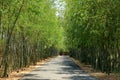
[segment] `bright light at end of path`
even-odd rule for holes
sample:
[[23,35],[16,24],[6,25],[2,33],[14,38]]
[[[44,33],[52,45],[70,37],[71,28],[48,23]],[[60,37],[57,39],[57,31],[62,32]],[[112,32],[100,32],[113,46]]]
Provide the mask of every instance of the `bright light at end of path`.
[[64,1],[58,0],[54,0],[55,6],[57,10],[56,12],[56,16],[61,16],[62,18],[64,14],[63,13],[65,9],[65,5],[66,5]]

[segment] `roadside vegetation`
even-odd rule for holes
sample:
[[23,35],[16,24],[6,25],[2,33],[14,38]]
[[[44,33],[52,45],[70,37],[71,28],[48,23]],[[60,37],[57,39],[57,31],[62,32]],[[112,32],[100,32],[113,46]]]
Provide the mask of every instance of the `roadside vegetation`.
[[20,69],[24,67],[26,67],[32,64],[36,64],[37,61],[44,59],[48,57],[57,55],[57,54],[59,50],[62,46],[63,36],[63,30],[60,26],[58,21],[58,17],[56,15],[56,9],[54,6],[54,1],[52,0],[0,0],[0,76],[3,77],[8,77],[9,72]]
[[25,67],[32,65],[30,64],[34,65],[40,60],[46,59],[46,58],[58,55],[58,53],[66,55],[67,54],[83,63],[91,65],[95,70],[103,72],[108,74],[113,73],[120,73],[120,0],[0,0],[0,77],[8,77],[9,73],[13,71],[16,71]]
[[87,64],[93,65],[92,66],[93,68],[102,72],[104,72],[108,74],[115,72],[116,73],[120,73],[120,0],[79,0],[63,0],[66,2],[66,6],[64,24],[66,25],[64,25],[67,38],[65,39],[67,47],[70,52],[70,56],[71,56]]

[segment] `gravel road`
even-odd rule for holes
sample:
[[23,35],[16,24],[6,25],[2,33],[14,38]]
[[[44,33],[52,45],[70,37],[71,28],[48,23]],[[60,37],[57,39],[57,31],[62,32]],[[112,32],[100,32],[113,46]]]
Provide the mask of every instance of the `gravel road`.
[[30,74],[23,75],[25,76],[21,79],[19,80],[99,80],[91,76],[84,71],[79,68],[69,57],[70,56],[59,56],[55,58],[54,58],[46,63],[35,70],[29,73]]

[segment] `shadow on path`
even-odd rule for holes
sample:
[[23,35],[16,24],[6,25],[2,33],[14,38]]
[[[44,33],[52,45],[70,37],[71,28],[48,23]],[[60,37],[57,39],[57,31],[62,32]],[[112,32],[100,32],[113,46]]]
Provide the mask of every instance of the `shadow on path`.
[[91,76],[84,71],[80,69],[78,65],[77,65],[67,56],[59,56],[55,58],[41,66],[35,70],[28,74],[24,75],[25,76],[21,79],[19,80],[97,80],[96,78]]

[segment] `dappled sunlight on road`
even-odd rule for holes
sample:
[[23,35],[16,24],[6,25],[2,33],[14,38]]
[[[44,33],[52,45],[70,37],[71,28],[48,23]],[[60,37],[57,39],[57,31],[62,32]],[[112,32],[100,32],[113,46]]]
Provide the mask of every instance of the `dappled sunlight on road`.
[[76,65],[69,57],[70,56],[59,56],[46,63],[30,73],[25,75],[21,80],[97,80],[97,79],[91,76],[84,71],[79,68],[80,67]]

